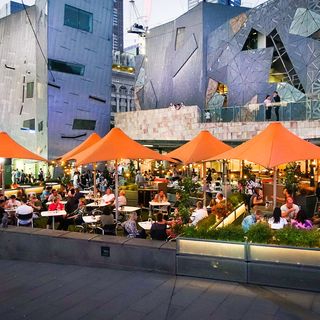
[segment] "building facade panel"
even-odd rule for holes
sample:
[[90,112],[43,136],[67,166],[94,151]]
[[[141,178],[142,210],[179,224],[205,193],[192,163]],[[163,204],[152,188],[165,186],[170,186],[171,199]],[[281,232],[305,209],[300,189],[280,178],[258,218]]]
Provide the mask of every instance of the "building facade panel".
[[49,1],[48,44],[48,53],[49,59],[73,64],[81,70],[80,74],[74,74],[72,70],[66,69],[62,72],[56,70],[51,70],[48,75],[49,81],[48,93],[49,97],[49,157],[57,157],[71,149],[89,136],[92,132],[84,121],[82,130],[74,126],[75,120],[89,120],[95,121],[94,131],[103,136],[109,130],[110,114],[110,86],[106,85],[111,82],[112,22],[113,2],[100,0],[88,1],[71,0],[67,2],[68,5],[88,13],[88,22],[92,21],[92,32],[65,25],[65,1]]

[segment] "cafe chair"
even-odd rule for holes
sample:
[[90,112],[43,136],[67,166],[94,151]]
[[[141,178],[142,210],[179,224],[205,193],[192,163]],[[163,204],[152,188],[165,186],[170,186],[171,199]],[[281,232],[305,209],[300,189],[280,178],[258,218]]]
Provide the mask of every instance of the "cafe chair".
[[25,215],[19,214],[17,214],[17,226],[31,226],[33,229],[33,213],[30,213]]
[[101,227],[98,227],[96,228],[102,232],[102,235],[111,235],[116,236],[116,228],[117,224],[115,223],[113,224],[108,224]]

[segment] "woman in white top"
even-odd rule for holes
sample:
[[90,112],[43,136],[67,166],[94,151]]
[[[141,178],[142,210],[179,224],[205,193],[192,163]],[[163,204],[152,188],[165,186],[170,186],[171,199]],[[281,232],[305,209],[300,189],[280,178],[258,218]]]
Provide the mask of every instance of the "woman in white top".
[[284,228],[284,226],[288,223],[286,219],[281,217],[281,210],[279,207],[275,207],[274,211],[273,212],[273,217],[271,217],[268,221],[269,226],[270,224],[271,229],[275,229],[276,230]]
[[264,104],[266,108],[266,121],[270,121],[271,119],[272,103],[272,97],[269,95],[267,95],[264,101]]

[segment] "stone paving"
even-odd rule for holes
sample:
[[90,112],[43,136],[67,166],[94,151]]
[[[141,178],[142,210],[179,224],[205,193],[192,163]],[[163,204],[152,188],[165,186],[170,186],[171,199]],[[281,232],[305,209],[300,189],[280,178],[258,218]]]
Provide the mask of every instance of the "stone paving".
[[154,273],[97,268],[6,260],[0,260],[0,319],[6,320],[21,319],[63,319],[70,320],[77,319],[104,320],[111,319],[118,320],[123,319],[138,320],[165,320],[169,319],[180,320],[194,319],[199,320],[213,319],[224,320],[234,319],[263,320],[272,319],[277,320],[320,319],[320,294],[309,292],[271,288],[187,277],[177,277]]

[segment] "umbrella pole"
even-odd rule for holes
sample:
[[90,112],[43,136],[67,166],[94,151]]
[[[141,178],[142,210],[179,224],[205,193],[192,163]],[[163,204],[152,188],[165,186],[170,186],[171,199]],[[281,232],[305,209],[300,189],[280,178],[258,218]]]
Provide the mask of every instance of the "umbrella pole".
[[96,180],[96,164],[93,164],[93,178],[94,194],[94,198],[98,197],[97,196]]
[[115,163],[115,203],[116,215],[115,220],[116,218],[116,223],[118,223],[118,192],[119,187],[118,170],[118,160],[116,160]]
[[203,195],[203,204],[205,208],[206,206],[206,186],[207,188],[206,183],[206,164],[204,161],[202,164],[203,182],[204,180]]
[[5,194],[5,171],[4,158],[3,161],[1,164],[1,172],[2,188],[2,192],[4,196]]
[[274,167],[273,182],[273,210],[276,206],[276,202],[277,198],[276,200],[277,194],[277,167]]

